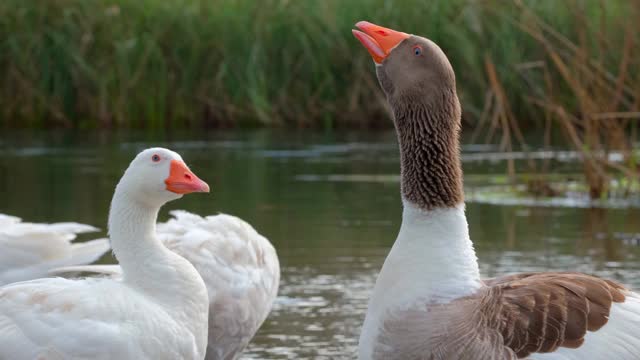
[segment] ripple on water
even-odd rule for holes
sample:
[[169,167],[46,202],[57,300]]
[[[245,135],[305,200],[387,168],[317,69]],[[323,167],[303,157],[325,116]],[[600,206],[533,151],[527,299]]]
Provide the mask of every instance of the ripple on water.
[[[365,314],[368,298],[375,280],[375,274],[370,267],[359,261],[350,261],[344,257],[328,258],[325,263],[317,266],[283,267],[282,272],[282,282],[279,296],[275,304],[269,321],[251,344],[246,354],[246,358],[329,359],[355,359],[359,330]],[[336,272],[336,267],[343,271]]]
[[[49,146],[36,146],[47,141],[18,142],[6,137],[0,152],[0,165],[20,156],[20,161],[11,164],[20,171],[0,171],[1,210],[40,221],[82,220],[88,223],[103,224],[116,177],[130,161],[129,155],[139,149],[155,146],[167,146],[184,152],[185,158],[198,164],[202,176],[218,180],[213,198],[193,197],[172,205],[201,213],[221,211],[239,215],[267,234],[278,250],[282,267],[282,282],[274,309],[242,358],[249,359],[355,359],[358,337],[374,282],[396,234],[400,219],[398,185],[398,153],[395,135],[381,139],[358,134],[362,142],[337,142],[330,144],[316,144],[319,137],[298,136],[295,142],[288,141],[288,136],[241,136],[224,135],[204,141],[134,141],[145,137],[127,137],[125,142],[118,141],[60,140]],[[564,169],[575,169],[580,157],[576,152],[525,152],[504,153],[494,146],[463,145],[466,180],[468,186],[470,233],[476,242],[482,275],[495,276],[526,271],[575,270],[615,279],[639,289],[640,228],[632,210],[609,210],[605,228],[593,228],[594,238],[580,242],[587,235],[585,229],[593,222],[586,211],[575,207],[592,206],[581,200],[546,201],[546,208],[540,199],[525,201],[515,194],[491,186],[504,185],[506,177],[500,167],[506,160],[549,159],[562,163]],[[553,181],[565,181],[568,175],[561,174]],[[100,177],[83,175],[90,173],[107,174]],[[104,198],[98,202],[89,192]],[[256,202],[271,204],[261,209]],[[488,206],[484,203],[519,206]],[[622,158],[614,153],[611,162]],[[45,202],[47,206],[33,206]]]

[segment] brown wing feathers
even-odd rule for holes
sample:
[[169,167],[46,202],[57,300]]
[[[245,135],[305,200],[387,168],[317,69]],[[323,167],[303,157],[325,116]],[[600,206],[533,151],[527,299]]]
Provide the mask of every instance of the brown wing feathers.
[[485,309],[495,313],[487,315],[486,319],[492,319],[490,326],[496,326],[504,339],[504,344],[510,348],[521,358],[535,352],[550,352],[560,347],[578,348],[583,342],[587,331],[596,331],[607,323],[610,309],[613,302],[623,302],[625,288],[617,283],[578,273],[541,273],[539,274],[521,274],[485,281],[490,287],[485,304],[492,304]]

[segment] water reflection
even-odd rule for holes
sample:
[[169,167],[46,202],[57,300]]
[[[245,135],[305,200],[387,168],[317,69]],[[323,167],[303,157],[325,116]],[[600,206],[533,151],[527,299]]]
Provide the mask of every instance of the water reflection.
[[[54,221],[73,220],[105,227],[108,205],[114,187],[124,168],[138,150],[151,146],[166,146],[180,152],[194,170],[212,186],[212,196],[186,197],[166,208],[182,208],[202,214],[225,212],[240,216],[251,223],[274,243],[281,259],[283,273],[280,294],[273,312],[249,348],[245,358],[312,359],[349,359],[354,357],[360,327],[375,277],[398,231],[401,211],[398,187],[398,157],[394,134],[353,132],[333,134],[301,132],[218,132],[195,135],[168,133],[151,136],[130,134],[3,133],[0,150],[0,210],[33,221]],[[515,203],[509,205],[471,202],[467,206],[470,229],[485,277],[521,271],[576,270],[614,278],[640,288],[638,273],[640,221],[639,209],[594,209]],[[466,178],[471,186],[493,185],[487,174],[503,175],[504,163],[497,161],[465,161]],[[490,146],[467,145],[463,149],[466,159],[472,159],[496,149]],[[106,255],[101,262],[113,262],[112,257]],[[166,209],[160,216],[167,219]]]

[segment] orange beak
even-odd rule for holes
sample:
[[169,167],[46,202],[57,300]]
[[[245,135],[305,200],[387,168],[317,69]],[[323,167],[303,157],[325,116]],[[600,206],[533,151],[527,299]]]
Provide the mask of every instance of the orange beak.
[[208,184],[200,179],[194,174],[190,170],[184,162],[176,160],[172,160],[170,164],[170,172],[169,177],[165,179],[166,189],[177,194],[186,194],[194,192],[209,192],[210,189]]
[[360,21],[355,26],[363,31],[352,30],[353,35],[364,45],[372,57],[375,63],[380,64],[398,44],[410,36],[411,35],[405,33],[396,31],[386,28],[364,21]]

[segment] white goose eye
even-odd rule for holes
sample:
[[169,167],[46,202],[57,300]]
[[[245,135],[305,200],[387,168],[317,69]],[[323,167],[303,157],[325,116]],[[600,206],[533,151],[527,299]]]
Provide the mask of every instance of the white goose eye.
[[153,154],[151,158],[152,160],[152,161],[157,163],[158,162],[161,160],[160,156],[158,154],[154,154],[154,156]]
[[422,52],[422,48],[418,45],[415,45],[412,49],[414,53],[415,56],[420,56]]

